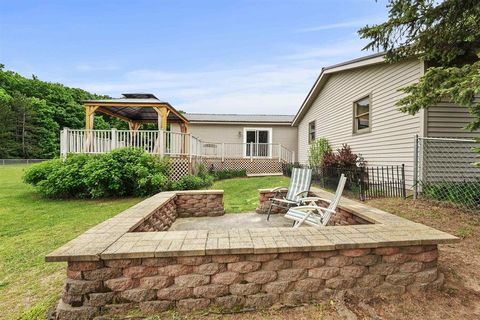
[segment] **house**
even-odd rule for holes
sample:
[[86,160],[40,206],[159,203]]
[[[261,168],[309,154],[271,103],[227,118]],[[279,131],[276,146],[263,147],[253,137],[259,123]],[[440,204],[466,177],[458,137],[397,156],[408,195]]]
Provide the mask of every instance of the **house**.
[[440,103],[436,106],[421,111],[414,116],[400,112],[395,105],[404,95],[399,89],[417,82],[424,72],[425,63],[417,58],[391,64],[384,62],[384,54],[375,54],[366,57],[349,61],[324,68],[311,89],[294,118],[292,125],[298,128],[297,160],[301,163],[307,163],[309,146],[312,141],[321,137],[327,138],[334,149],[340,148],[344,142],[350,145],[354,152],[363,156],[370,166],[395,165],[405,164],[406,184],[412,186],[414,155],[414,136],[427,137],[445,137],[468,138],[478,137],[478,133],[467,132],[464,128],[472,120],[468,110],[447,102]]
[[211,143],[228,143],[233,145],[237,145],[239,156],[250,156],[250,149],[249,145],[253,143],[252,156],[274,156],[276,152],[274,148],[281,146],[293,152],[297,153],[297,128],[291,126],[294,115],[279,115],[225,114],[202,114],[188,113],[184,115],[188,120],[189,132],[203,141]]

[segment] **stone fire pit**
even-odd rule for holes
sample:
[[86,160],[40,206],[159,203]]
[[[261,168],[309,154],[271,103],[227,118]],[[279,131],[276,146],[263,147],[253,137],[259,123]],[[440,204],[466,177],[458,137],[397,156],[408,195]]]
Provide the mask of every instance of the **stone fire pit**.
[[[224,215],[222,190],[201,191],[164,192],[151,197],[94,227],[47,256],[46,261],[53,262],[64,261],[68,263],[65,289],[57,308],[57,319],[93,318],[98,315],[111,314],[137,309],[146,314],[155,314],[171,308],[188,311],[218,306],[224,309],[244,307],[264,308],[276,303],[295,303],[325,300],[337,291],[348,290],[357,295],[370,297],[400,295],[408,291],[417,293],[441,287],[444,276],[437,270],[438,244],[456,242],[457,238],[448,234],[348,199],[341,199],[339,213],[332,221],[333,225],[320,229],[309,227],[294,229],[288,227],[268,228],[242,228],[213,230],[167,231],[174,221],[183,217]],[[267,190],[262,190],[258,212],[264,212]],[[333,196],[320,189],[313,189],[314,194],[328,198]]]

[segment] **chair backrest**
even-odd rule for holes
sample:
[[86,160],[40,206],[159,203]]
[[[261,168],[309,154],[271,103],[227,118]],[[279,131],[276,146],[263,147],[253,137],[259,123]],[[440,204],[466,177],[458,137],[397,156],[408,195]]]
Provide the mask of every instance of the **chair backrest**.
[[328,222],[333,213],[335,212],[343,192],[345,184],[347,179],[345,175],[341,173],[341,175],[334,197],[331,201],[329,206],[327,208],[333,211],[326,211],[324,215],[322,221],[322,225],[325,226]]
[[312,174],[312,170],[305,168],[293,168],[289,186],[285,199],[296,202],[300,200],[301,196],[296,195],[302,191],[309,191],[310,189]]

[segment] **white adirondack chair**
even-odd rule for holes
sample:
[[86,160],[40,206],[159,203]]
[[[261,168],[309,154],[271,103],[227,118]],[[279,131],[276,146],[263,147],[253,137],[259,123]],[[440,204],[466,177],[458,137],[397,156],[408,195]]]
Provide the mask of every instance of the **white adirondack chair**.
[[[345,175],[342,174],[339,181],[336,192],[332,200],[329,200],[317,197],[306,197],[301,200],[302,203],[306,203],[309,205],[304,205],[292,208],[289,209],[285,215],[285,218],[290,219],[294,221],[293,227],[296,228],[300,227],[304,223],[318,227],[322,227],[326,226],[332,215],[336,213],[336,209],[340,200],[345,185],[346,179]],[[320,200],[329,203],[328,208],[321,207],[315,203]]]
[[[300,200],[307,196],[310,189],[312,174],[312,170],[304,168],[293,168],[289,187],[279,187],[272,190],[276,193],[274,197],[270,199],[270,204],[267,217],[268,222],[271,212],[273,206],[289,209],[288,208],[293,206],[297,206],[301,204]],[[280,192],[287,190],[287,193],[285,197],[280,197]]]

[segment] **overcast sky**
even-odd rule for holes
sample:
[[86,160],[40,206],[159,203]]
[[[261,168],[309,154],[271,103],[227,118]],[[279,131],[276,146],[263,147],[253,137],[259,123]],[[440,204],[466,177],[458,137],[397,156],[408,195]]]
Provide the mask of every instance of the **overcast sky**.
[[25,76],[37,75],[42,80],[59,82],[100,94],[106,94],[117,97],[124,92],[150,92],[179,109],[199,113],[239,113],[294,114],[298,109],[322,67],[372,53],[360,50],[366,42],[359,39],[356,31],[362,26],[383,21],[386,17],[385,1],[363,0],[233,0],[213,1],[209,0],[133,1],[88,1],[80,0],[44,1],[0,0],[0,63]]

